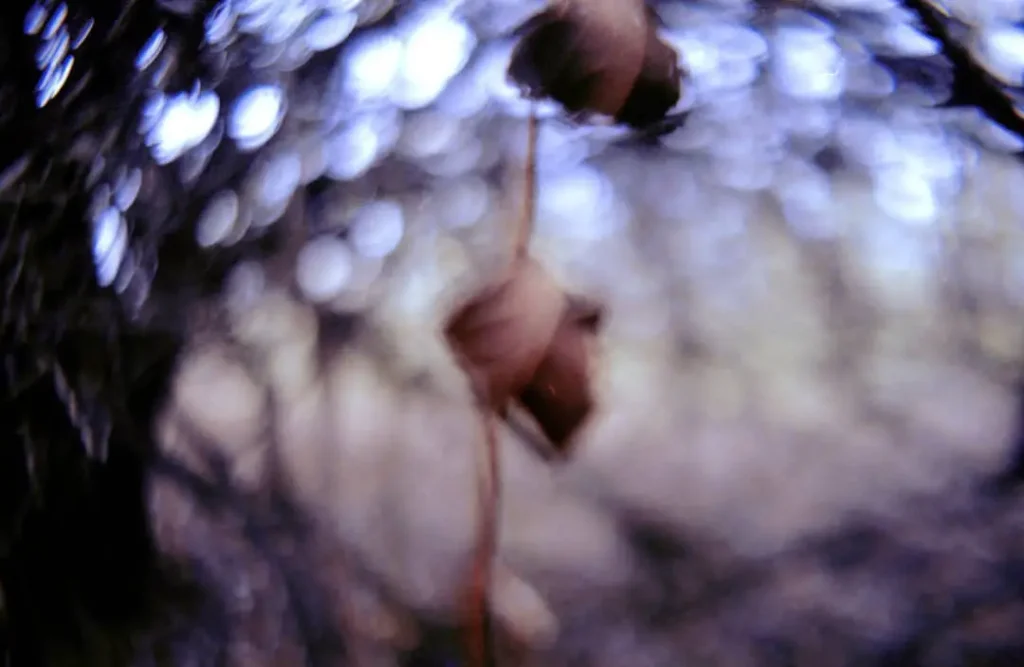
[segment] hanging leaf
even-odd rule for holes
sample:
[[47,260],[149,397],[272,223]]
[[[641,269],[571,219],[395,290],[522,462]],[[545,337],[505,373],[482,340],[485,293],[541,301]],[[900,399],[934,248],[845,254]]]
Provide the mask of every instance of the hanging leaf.
[[555,0],[549,8],[527,21],[518,31],[522,37],[511,58],[508,75],[533,98],[551,97],[571,113],[597,113],[612,117],[619,123],[641,128],[661,120],[680,98],[682,76],[676,51],[657,36],[657,16],[642,0]]
[[591,352],[603,315],[600,307],[575,298],[570,298],[546,353],[529,384],[519,393],[518,400],[537,423],[546,437],[560,454],[565,454],[570,441],[592,411],[594,403],[590,379]]
[[445,337],[468,375],[479,401],[486,437],[484,454],[478,459],[478,488],[480,511],[477,552],[473,562],[466,595],[467,629],[467,663],[475,667],[491,664],[489,635],[485,621],[497,542],[497,519],[500,476],[497,449],[496,416],[506,417],[511,400],[517,398],[559,452],[564,454],[568,442],[593,408],[589,379],[589,347],[600,320],[600,309],[567,297],[543,267],[527,255],[518,253],[505,278],[477,294],[453,314],[445,328]]
[[600,307],[564,294],[544,269],[533,259],[524,257],[513,265],[510,276],[478,294],[452,316],[446,329],[447,340],[489,408],[501,416],[506,414],[510,401],[517,401],[530,415],[553,446],[562,453],[594,407],[590,381],[591,349],[603,315]]
[[445,331],[447,340],[482,393],[487,404],[496,412],[503,413],[508,402],[530,383],[547,354],[566,308],[565,296],[547,272],[534,260],[524,257],[516,260],[506,278],[476,295],[451,317]]

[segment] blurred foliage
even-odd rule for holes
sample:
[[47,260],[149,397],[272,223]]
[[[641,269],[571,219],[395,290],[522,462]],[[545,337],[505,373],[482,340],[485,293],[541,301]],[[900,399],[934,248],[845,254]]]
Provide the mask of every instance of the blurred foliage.
[[[201,500],[211,518],[217,549],[248,567],[267,567],[284,600],[267,603],[266,617],[285,616],[296,653],[309,664],[329,664],[339,651],[310,555],[302,554],[303,528],[284,501],[244,498],[156,459],[152,421],[187,333],[184,323],[191,307],[221,290],[227,276],[245,260],[272,257],[293,241],[289,225],[255,224],[230,241],[199,247],[197,228],[217,196],[236,191],[272,222],[297,215],[282,205],[300,185],[309,189],[311,225],[329,229],[337,181],[349,188],[335,208],[358,211],[380,229],[395,208],[365,208],[374,195],[431,194],[423,203],[456,218],[491,206],[498,164],[486,157],[505,134],[512,135],[525,108],[514,93],[494,82],[494,53],[482,47],[449,57],[447,77],[418,89],[396,73],[392,90],[373,69],[366,90],[346,84],[344,63],[390,58],[386,30],[414,30],[403,22],[416,3],[335,3],[336,16],[353,18],[348,42],[311,32],[324,48],[294,55],[273,38],[273,24],[250,6],[248,29],[227,28],[224,47],[208,37],[222,6],[199,0],[46,3],[47,18],[66,8],[67,39],[79,43],[62,88],[40,108],[41,78],[63,72],[61,59],[42,66],[42,54],[60,51],[61,25],[25,30],[34,5],[14,0],[0,9],[0,281],[4,291],[0,317],[0,655],[11,665],[227,665],[232,637],[260,636],[263,626],[242,627],[230,605],[231,564],[215,569],[208,563],[171,561],[154,552],[144,498],[145,473],[155,465]],[[871,45],[891,76],[836,92],[853,109],[867,99],[981,106],[996,121],[1020,112],[1020,81],[1003,75],[1013,64],[979,36],[950,63],[940,55],[977,16],[956,19],[938,47],[919,34]],[[1019,510],[987,500],[954,516],[921,514],[922,532],[951,525],[1004,556],[978,595],[968,583],[924,614],[916,637],[851,661],[858,664],[981,664],[969,638],[944,655],[940,635],[981,607],[994,607],[1019,627]],[[177,94],[216,90],[224,110],[258,85],[285,91],[288,109],[276,140],[250,151],[222,138],[231,131],[224,113],[173,165],[154,156],[152,137],[139,130],[160,91],[169,105]],[[702,581],[678,581],[679,562],[692,563],[686,548],[641,525],[633,537],[651,580],[625,603],[637,616],[654,616],[645,637],[671,655],[673,633],[692,608],[717,604],[721,588],[744,595],[743,581],[760,581],[769,597],[782,576],[764,571],[718,583],[712,565],[696,563]],[[875,543],[879,560],[910,581],[907,595],[946,597],[922,571],[957,565],[955,550],[919,558],[873,534],[853,532],[798,556],[793,567],[825,555],[831,569],[870,559]],[[735,81],[751,86],[760,67],[757,29],[719,30],[724,52],[751,56],[731,61],[699,50],[702,42],[680,37],[695,82],[716,112],[750,110],[721,92]],[[634,136],[602,128],[581,139],[558,125],[547,155],[564,159],[566,199],[547,199],[552,218],[579,218],[585,235],[614,207],[574,206],[573,193],[605,195],[591,172],[570,172],[576,152],[588,156],[636,142]],[[444,26],[449,42],[497,42],[531,7],[467,2],[472,32]],[[371,284],[392,245],[387,234],[348,235],[345,248],[329,245],[304,257],[352,257],[354,276],[365,268]],[[284,196],[268,199],[260,186],[289,180],[272,150],[329,143],[341,158],[312,168],[303,152],[303,173]],[[571,615],[561,664],[605,664],[587,635],[606,621],[598,608]],[[805,630],[764,628],[764,664],[794,664],[818,649]],[[830,92],[812,76],[786,78],[805,65],[780,57],[779,89],[813,103],[792,112],[828,109]],[[99,286],[98,219],[108,220],[126,237],[107,286]],[[742,181],[759,163],[754,154],[713,155],[712,166]],[[798,18],[844,26],[867,18],[863,7],[844,14],[811,2],[811,13]],[[671,26],[685,24],[697,3],[660,3]],[[821,164],[837,152],[812,138],[795,148]],[[822,642],[843,647],[851,628],[822,621]],[[714,632],[754,621],[733,601]],[[643,192],[635,209],[680,206],[684,188],[660,202]],[[691,127],[664,139],[675,151],[704,140]],[[136,187],[132,200],[114,218],[98,216],[119,193]],[[460,73],[486,67],[483,103]],[[831,54],[801,32],[796,56]],[[160,33],[167,41],[147,68],[135,64]],[[984,133],[1005,151],[1019,151],[1020,144],[984,125]],[[451,117],[420,112],[437,98]],[[299,281],[310,298],[331,288]],[[419,32],[426,51],[439,50],[437,38]],[[469,91],[463,97],[440,95],[449,86]],[[736,23],[763,26],[757,13]],[[1002,655],[1021,655],[1009,639]],[[431,664],[422,654],[413,654],[411,664]],[[337,308],[346,318],[355,309],[347,302]],[[400,217],[395,246],[406,230]],[[978,62],[991,64],[983,81]]]

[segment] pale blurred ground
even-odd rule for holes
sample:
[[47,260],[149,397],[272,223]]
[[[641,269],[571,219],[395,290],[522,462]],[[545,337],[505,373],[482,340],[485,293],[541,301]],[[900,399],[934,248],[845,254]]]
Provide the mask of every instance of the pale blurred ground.
[[[863,180],[841,173],[829,178],[832,199],[815,213],[833,232],[819,241],[801,240],[786,228],[775,204],[761,195],[725,192],[684,159],[651,167],[685,182],[702,182],[693,214],[632,220],[602,239],[570,239],[552,222],[536,239],[537,252],[577,290],[603,300],[611,313],[603,333],[597,383],[600,405],[568,463],[550,466],[506,430],[502,439],[504,465],[501,560],[542,595],[560,595],[558,580],[588,580],[594,593],[629,584],[635,564],[621,534],[620,513],[636,512],[734,556],[768,556],[862,515],[904,519],[905,508],[943,502],[1005,467],[1015,433],[1013,381],[1024,352],[1024,321],[1014,265],[1024,236],[1018,222],[1024,171],[1013,160],[980,153],[965,178],[964,195],[944,205],[935,222],[920,225],[884,215]],[[474,533],[474,457],[480,455],[483,435],[466,387],[439,337],[438,319],[466,283],[467,250],[437,235],[411,241],[372,310],[372,328],[353,344],[320,351],[314,311],[269,284],[236,308],[231,326],[202,329],[202,341],[181,363],[169,420],[199,430],[226,452],[238,483],[254,490],[267,483],[270,465],[279,465],[296,497],[360,560],[418,609],[447,614],[462,584]],[[531,595],[506,601],[513,622],[544,635],[554,629]],[[172,452],[188,451],[196,442],[180,435],[163,440]],[[248,365],[237,359],[237,344],[217,341],[230,336],[258,360]],[[273,390],[273,421],[268,421],[263,381]],[[176,513],[156,507],[160,524],[176,522]]]

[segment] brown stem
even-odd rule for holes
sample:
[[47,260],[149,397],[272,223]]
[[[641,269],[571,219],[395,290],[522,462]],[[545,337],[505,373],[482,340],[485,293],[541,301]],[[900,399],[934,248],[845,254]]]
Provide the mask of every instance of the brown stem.
[[514,239],[514,256],[519,259],[527,254],[530,238],[532,234],[536,205],[536,148],[538,137],[538,120],[536,114],[535,107],[531,106],[527,129],[527,148],[524,185],[524,203],[520,218],[516,227]]
[[477,538],[467,594],[467,634],[466,638],[467,666],[472,667],[494,667],[497,658],[493,655],[493,642],[488,622],[488,611],[491,585],[497,548],[500,489],[500,471],[495,417],[485,396],[480,396],[479,407],[485,430],[485,448],[477,458],[478,523]]
[[[477,540],[467,594],[467,633],[466,640],[467,664],[471,667],[493,667],[496,663],[488,621],[488,604],[497,548],[500,495],[500,471],[496,419],[485,380],[470,373],[485,431],[485,449],[477,458],[478,522]],[[523,209],[514,229],[513,246],[514,258],[519,259],[526,256],[532,231],[536,204],[536,151],[538,124],[535,109],[531,107],[528,123]]]

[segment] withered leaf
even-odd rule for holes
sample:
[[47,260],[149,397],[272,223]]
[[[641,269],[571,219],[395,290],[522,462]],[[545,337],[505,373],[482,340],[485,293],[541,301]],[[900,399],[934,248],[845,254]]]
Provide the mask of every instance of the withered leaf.
[[492,408],[500,412],[509,400],[528,384],[544,357],[557,329],[566,304],[565,296],[549,274],[533,259],[525,257],[517,260],[504,280],[483,290],[453,314],[444,330],[446,338],[468,372],[486,391],[486,399]]
[[548,440],[561,454],[565,453],[571,439],[592,411],[594,403],[590,374],[591,347],[601,322],[602,312],[598,306],[570,298],[560,320],[559,325],[542,361],[530,382],[519,395],[519,401],[534,419]]
[[446,338],[475,384],[484,391],[489,407],[503,416],[511,400],[517,400],[530,415],[553,445],[561,452],[592,410],[593,400],[590,384],[590,347],[601,320],[600,308],[578,299],[567,297],[543,267],[530,257],[518,259],[505,279],[483,290],[453,314],[445,330]]
[[676,51],[658,37],[656,16],[643,0],[555,0],[551,6],[525,23],[518,31],[522,36],[511,58],[508,75],[533,98],[551,97],[571,113],[597,113],[613,117],[617,122],[641,128],[661,120],[679,100],[681,89],[681,72]]

